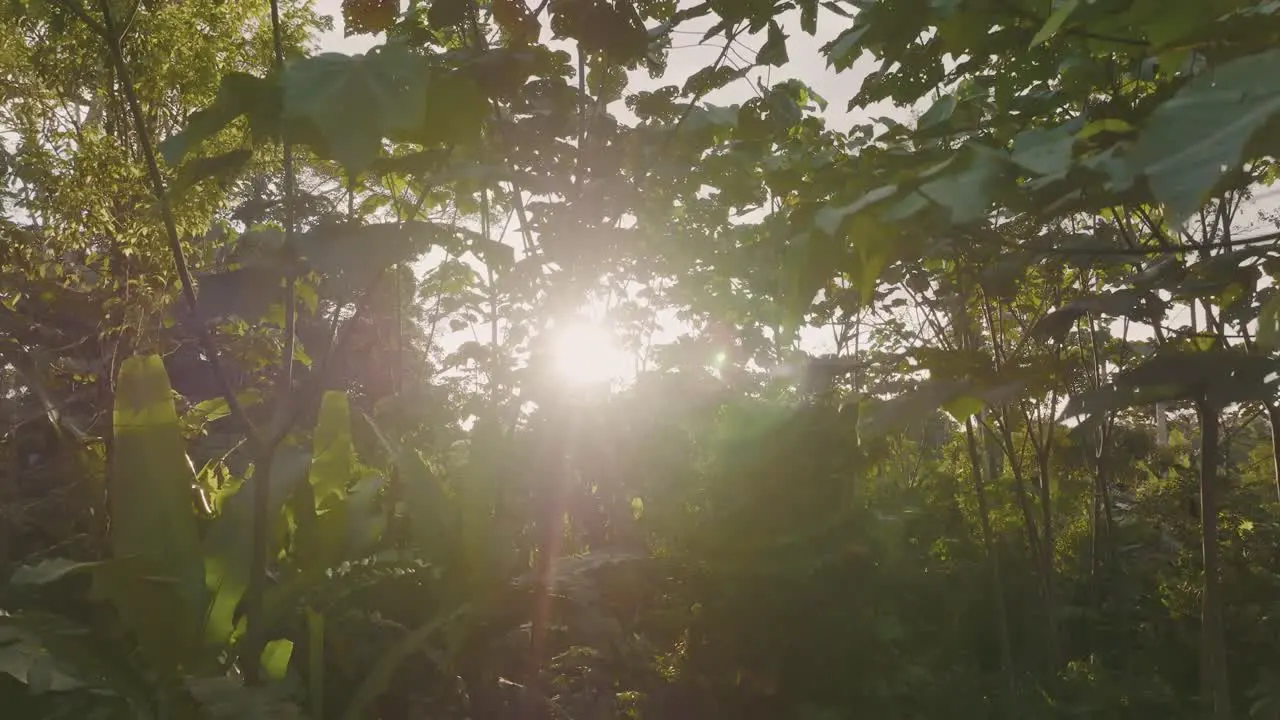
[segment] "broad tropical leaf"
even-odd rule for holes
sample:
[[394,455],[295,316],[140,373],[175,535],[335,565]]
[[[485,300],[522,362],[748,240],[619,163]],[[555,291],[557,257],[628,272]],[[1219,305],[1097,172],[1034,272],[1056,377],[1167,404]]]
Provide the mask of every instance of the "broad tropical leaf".
[[1280,72],[1280,50],[1269,51],[1233,60],[1197,76],[1171,98],[1157,106],[1143,128],[1130,158],[1134,172],[1145,174],[1157,200],[1165,204],[1174,218],[1185,218],[1199,208],[1225,173],[1247,161],[1246,146],[1280,111],[1280,88],[1273,80]]
[[169,382],[161,358],[156,355],[131,357],[123,363],[118,379],[113,419],[114,449],[110,488],[112,563],[97,570],[97,581],[153,659],[180,665],[199,644],[200,619],[206,603],[200,543],[193,506],[194,471],[187,457]]

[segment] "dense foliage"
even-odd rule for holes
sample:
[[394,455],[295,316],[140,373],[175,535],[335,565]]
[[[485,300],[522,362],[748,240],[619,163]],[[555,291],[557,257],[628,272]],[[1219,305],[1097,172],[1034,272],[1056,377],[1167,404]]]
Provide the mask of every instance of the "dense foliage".
[[[345,32],[376,38],[367,54],[320,53],[315,39],[331,22],[302,0],[4,0],[0,8],[0,649],[0,707],[6,718],[797,718],[1280,718],[1280,293],[1280,237],[1270,203],[1280,114],[1280,4],[1272,0],[410,0],[344,0]],[[851,90],[850,111],[889,102],[914,116],[835,128],[825,100],[791,71],[790,51],[824,29],[823,57],[836,72],[880,63]],[[582,383],[556,340],[594,315],[636,361],[637,372]],[[715,62],[685,76],[668,65],[675,36],[716,47]]]

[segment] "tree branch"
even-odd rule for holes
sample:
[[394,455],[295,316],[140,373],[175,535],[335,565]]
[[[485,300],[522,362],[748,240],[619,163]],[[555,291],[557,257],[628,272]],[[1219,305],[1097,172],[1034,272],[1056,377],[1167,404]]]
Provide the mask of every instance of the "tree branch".
[[230,411],[245,428],[251,442],[258,442],[257,430],[236,396],[220,360],[216,343],[201,314],[194,283],[182,247],[163,177],[160,171],[139,99],[122,52],[119,34],[114,25],[108,0],[98,0],[103,22],[97,23],[73,0],[56,0],[59,4],[88,25],[105,42],[138,137],[138,142],[146,167],[153,193],[157,199],[168,244],[182,288],[183,295],[194,318],[198,341]]

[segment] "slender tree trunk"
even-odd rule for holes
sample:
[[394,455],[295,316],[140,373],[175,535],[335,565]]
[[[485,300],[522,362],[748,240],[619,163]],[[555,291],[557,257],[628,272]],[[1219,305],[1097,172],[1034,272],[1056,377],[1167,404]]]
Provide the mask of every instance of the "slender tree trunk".
[[1228,670],[1226,666],[1226,654],[1218,554],[1218,524],[1217,491],[1220,435],[1218,410],[1202,398],[1198,407],[1201,426],[1201,467],[1200,484],[1202,531],[1203,575],[1201,619],[1201,683],[1205,717],[1211,720],[1231,720]]
[[[1090,605],[1096,615],[1101,613],[1106,600],[1104,592],[1107,571],[1113,558],[1113,517],[1110,493],[1110,459],[1107,452],[1111,438],[1111,418],[1107,417],[1095,436],[1093,489],[1092,494]],[[1095,641],[1090,644],[1091,651],[1096,652],[1098,645]]]
[[1274,478],[1277,494],[1277,500],[1280,501],[1280,405],[1273,401],[1269,400],[1265,402],[1270,432],[1273,456],[1273,468]]
[[1017,683],[1014,675],[1010,632],[999,557],[993,537],[983,476],[983,463],[975,435],[972,418],[967,418],[966,423],[966,437],[983,545],[990,568],[995,620],[998,636],[1001,667],[1005,677],[1007,698],[1004,703],[1009,716],[1013,716],[1013,705],[1016,695]]
[[1045,450],[1038,456],[1039,472],[1039,487],[1042,518],[1041,569],[1046,619],[1046,651],[1051,668],[1056,671],[1060,659],[1054,576],[1055,544],[1052,517],[1052,504],[1050,488],[1050,441],[1047,440]]
[[1008,422],[1008,413],[1002,411],[999,430],[1003,439],[1005,453],[1009,456],[1009,466],[1014,479],[1016,496],[1027,536],[1029,550],[1035,567],[1039,570],[1039,559],[1041,555],[1040,544],[1040,535],[1028,497],[1027,485],[1022,470],[1022,465],[1017,458],[1013,458],[1014,448],[1012,434]]

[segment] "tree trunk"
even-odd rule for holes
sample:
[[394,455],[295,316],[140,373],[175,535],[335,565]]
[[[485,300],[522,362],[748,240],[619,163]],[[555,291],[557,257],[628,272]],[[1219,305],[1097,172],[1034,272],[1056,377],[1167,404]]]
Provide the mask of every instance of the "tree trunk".
[[993,537],[983,477],[983,464],[974,431],[972,417],[966,420],[966,437],[983,545],[988,558],[990,568],[995,620],[998,636],[1001,667],[1005,677],[1007,697],[1004,703],[1008,714],[1012,718],[1017,685],[1014,675],[1010,634],[999,557]]
[[1198,405],[1201,427],[1201,464],[1200,487],[1202,529],[1203,577],[1201,617],[1201,686],[1205,717],[1211,720],[1231,720],[1231,713],[1218,556],[1218,515],[1216,491],[1219,460],[1219,411],[1202,398]]
[[1280,405],[1268,399],[1265,403],[1270,431],[1273,456],[1273,471],[1277,494],[1277,500],[1280,501]]
[[1007,413],[1003,413],[1000,422],[1000,430],[1004,445],[1004,451],[1009,457],[1009,464],[1015,485],[1015,492],[1027,536],[1029,550],[1035,566],[1039,570],[1039,560],[1041,555],[1039,531],[1029,502],[1026,481],[1023,475],[1021,463],[1012,455],[1015,450],[1011,431],[1008,422]]
[[1046,618],[1046,650],[1050,666],[1056,670],[1059,662],[1059,643],[1054,581],[1055,544],[1052,517],[1052,505],[1050,485],[1050,444],[1047,440],[1044,450],[1038,457],[1039,471],[1039,487],[1042,518],[1041,522],[1042,534],[1041,550],[1043,554],[1041,560],[1041,573],[1043,577],[1043,587]]

